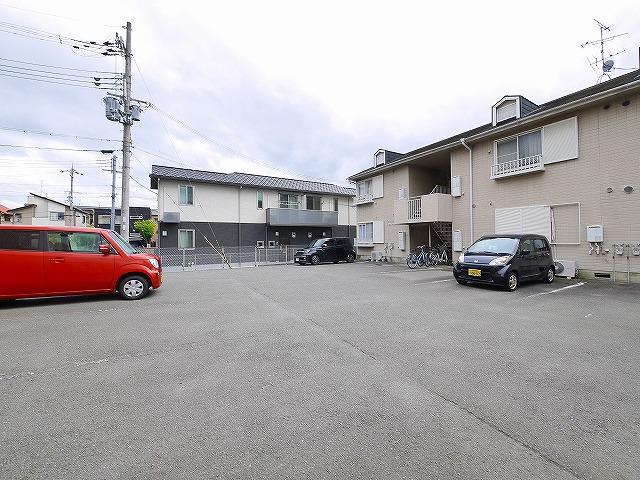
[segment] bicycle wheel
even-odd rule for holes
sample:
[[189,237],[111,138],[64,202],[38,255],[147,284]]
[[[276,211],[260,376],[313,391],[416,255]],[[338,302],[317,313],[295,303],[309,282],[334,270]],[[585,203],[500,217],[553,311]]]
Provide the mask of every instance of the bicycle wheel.
[[418,257],[418,266],[420,267],[424,267],[427,263],[427,258],[425,254],[423,253],[421,253]]
[[407,266],[412,269],[414,269],[418,266],[417,255],[412,253],[407,258]]
[[430,266],[434,266],[438,264],[439,257],[438,256],[434,251],[430,251],[429,254],[429,264]]

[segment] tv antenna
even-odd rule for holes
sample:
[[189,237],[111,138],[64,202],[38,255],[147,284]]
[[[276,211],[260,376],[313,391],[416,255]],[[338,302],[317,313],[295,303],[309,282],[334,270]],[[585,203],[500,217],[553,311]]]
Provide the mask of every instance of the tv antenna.
[[610,72],[616,69],[625,70],[632,70],[624,68],[615,67],[614,57],[625,52],[625,48],[612,54],[609,50],[605,56],[605,52],[604,45],[614,39],[628,34],[627,32],[613,35],[605,36],[606,32],[611,33],[611,25],[607,26],[596,19],[594,19],[600,30],[600,39],[586,42],[580,45],[583,49],[588,46],[600,46],[600,58],[593,56],[593,60],[587,56],[588,61],[594,72],[598,66],[598,69],[602,71],[602,72],[598,78],[597,84],[603,80],[605,76],[609,79],[611,79]]

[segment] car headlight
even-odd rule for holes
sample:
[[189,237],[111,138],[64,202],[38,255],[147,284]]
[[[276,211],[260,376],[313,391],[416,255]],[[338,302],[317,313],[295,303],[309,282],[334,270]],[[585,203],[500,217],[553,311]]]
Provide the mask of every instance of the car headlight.
[[512,257],[510,256],[502,256],[496,258],[489,263],[489,265],[494,266],[503,266],[507,264],[508,262]]
[[158,269],[159,267],[159,263],[157,259],[153,258],[149,258],[148,260],[151,265],[155,268]]
[[461,253],[459,256],[458,261],[459,263],[463,263],[465,262],[465,258],[464,253]]

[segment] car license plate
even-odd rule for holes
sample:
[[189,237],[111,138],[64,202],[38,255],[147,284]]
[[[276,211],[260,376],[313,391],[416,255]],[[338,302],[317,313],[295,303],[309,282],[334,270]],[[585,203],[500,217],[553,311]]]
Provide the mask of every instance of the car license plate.
[[482,272],[478,269],[468,269],[468,275],[471,276],[477,277],[481,277]]

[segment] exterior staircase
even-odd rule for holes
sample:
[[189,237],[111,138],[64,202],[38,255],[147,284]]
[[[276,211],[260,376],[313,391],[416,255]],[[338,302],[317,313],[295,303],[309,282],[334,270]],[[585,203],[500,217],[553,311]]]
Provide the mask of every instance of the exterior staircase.
[[435,233],[436,240],[438,243],[442,243],[446,244],[449,251],[451,251],[452,245],[452,222],[434,222],[430,224],[432,233]]

